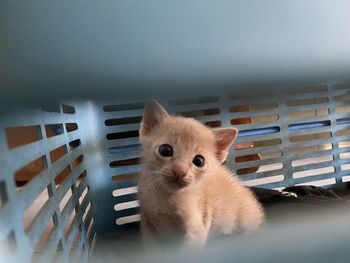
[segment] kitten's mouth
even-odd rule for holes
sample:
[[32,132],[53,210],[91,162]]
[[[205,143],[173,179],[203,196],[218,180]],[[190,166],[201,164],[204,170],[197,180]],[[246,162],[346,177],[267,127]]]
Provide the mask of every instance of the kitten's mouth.
[[182,179],[177,178],[173,177],[175,178],[170,178],[166,180],[169,185],[174,186],[180,188],[181,188],[185,187],[189,185],[190,184]]

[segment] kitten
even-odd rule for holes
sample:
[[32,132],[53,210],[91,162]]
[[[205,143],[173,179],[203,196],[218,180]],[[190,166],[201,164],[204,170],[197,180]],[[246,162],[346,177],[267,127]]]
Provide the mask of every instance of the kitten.
[[151,101],[146,104],[143,118],[140,129],[140,138],[143,149],[143,159],[144,169],[140,177],[138,189],[141,208],[141,225],[144,242],[148,244],[158,244],[161,237],[168,237],[178,235],[183,235],[185,244],[198,247],[203,246],[209,236],[221,234],[229,234],[239,229],[248,230],[254,230],[262,223],[264,216],[263,210],[249,189],[241,185],[236,177],[222,164],[228,155],[228,151],[237,135],[237,130],[233,128],[224,128],[211,130],[196,120],[189,118],[169,116],[162,106],[155,101]]

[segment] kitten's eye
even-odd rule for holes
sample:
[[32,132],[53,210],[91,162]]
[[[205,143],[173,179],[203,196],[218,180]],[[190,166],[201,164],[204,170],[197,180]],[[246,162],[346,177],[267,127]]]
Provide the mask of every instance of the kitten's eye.
[[200,155],[196,155],[193,160],[192,162],[194,162],[192,163],[198,167],[203,167],[205,162],[205,161],[204,157]]
[[164,144],[160,146],[159,149],[159,154],[164,157],[169,157],[173,155],[173,151],[170,145]]

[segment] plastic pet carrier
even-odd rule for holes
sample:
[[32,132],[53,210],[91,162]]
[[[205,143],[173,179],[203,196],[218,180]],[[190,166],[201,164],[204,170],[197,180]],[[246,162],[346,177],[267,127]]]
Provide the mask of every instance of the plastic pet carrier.
[[15,262],[88,261],[106,235],[115,241],[116,262],[125,244],[139,226],[139,204],[137,200],[137,183],[141,154],[138,131],[145,101],[155,97],[170,113],[194,118],[211,127],[236,127],[240,131],[226,162],[245,185],[278,190],[297,185],[311,185],[346,190],[350,177],[350,38],[346,30],[350,24],[347,11],[350,5],[340,1],[329,4],[317,1],[303,3],[268,1],[263,4],[258,1],[198,1],[190,2],[149,1],[149,3],[56,1],[52,4],[45,1],[6,1],[0,4],[0,38],[5,44],[0,44],[1,70],[0,161],[0,262]]

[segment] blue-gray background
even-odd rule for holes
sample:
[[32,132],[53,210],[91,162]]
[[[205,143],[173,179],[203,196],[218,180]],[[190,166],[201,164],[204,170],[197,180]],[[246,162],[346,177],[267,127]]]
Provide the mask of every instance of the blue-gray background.
[[86,98],[135,96],[135,92],[141,96],[151,96],[156,93],[178,94],[179,90],[195,94],[204,89],[231,89],[266,87],[278,88],[337,80],[349,79],[350,65],[350,2],[338,0],[329,1],[313,0],[306,1],[250,0],[211,0],[173,1],[165,0],[131,1],[102,0],[98,1],[66,0],[55,1],[39,0],[26,1],[14,0],[2,0],[0,4],[0,82],[2,103],[17,104],[35,99],[44,100],[68,97]]

